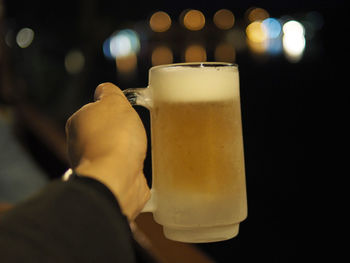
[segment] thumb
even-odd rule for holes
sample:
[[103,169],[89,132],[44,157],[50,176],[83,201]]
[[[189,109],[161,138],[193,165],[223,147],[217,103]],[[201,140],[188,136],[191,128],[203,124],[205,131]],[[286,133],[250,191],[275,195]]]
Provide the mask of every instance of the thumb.
[[120,96],[124,98],[126,101],[126,98],[120,88],[113,84],[108,82],[98,85],[97,87],[94,94],[94,100],[96,101],[101,100],[106,97],[115,96]]

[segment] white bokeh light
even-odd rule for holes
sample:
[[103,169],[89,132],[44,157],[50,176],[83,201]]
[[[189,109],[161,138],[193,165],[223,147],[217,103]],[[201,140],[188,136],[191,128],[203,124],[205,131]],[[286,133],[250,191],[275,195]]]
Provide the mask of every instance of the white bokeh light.
[[16,38],[16,42],[20,48],[26,48],[31,45],[32,42],[34,38],[34,32],[32,29],[28,28],[23,28],[17,33]]
[[283,32],[284,34],[282,40],[284,53],[287,59],[291,62],[298,62],[302,57],[306,44],[305,35],[305,31],[304,27],[300,22],[293,20],[286,22],[283,26]]

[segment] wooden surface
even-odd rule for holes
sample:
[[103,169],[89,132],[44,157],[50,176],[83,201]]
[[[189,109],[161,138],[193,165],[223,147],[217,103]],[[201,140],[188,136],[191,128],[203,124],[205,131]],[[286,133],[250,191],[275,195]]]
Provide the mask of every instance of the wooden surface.
[[155,222],[151,213],[143,213],[138,216],[136,220],[137,230],[133,229],[134,235],[136,240],[144,247],[148,249],[154,256],[159,262],[172,263],[195,263],[199,262],[204,263],[210,263],[214,262],[205,254],[194,245],[170,240],[165,237],[162,230],[162,226]]

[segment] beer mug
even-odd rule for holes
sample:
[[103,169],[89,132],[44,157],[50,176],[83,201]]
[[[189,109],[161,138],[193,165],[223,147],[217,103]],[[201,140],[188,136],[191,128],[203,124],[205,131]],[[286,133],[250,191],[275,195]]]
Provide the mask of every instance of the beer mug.
[[140,105],[149,109],[151,118],[152,180],[151,198],[146,205],[143,212],[152,212],[156,222],[162,225],[164,234],[168,239],[185,242],[211,242],[229,239],[237,235],[239,228],[239,223],[247,217],[247,207],[241,118],[239,87],[239,77],[237,65],[226,63],[185,63],[165,65],[152,67],[149,72],[149,86],[145,88],[126,89],[124,93],[132,105]]

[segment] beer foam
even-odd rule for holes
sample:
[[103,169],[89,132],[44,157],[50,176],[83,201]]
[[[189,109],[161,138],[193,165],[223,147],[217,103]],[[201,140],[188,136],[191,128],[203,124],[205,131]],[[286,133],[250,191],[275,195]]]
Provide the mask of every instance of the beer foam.
[[153,97],[155,101],[186,102],[198,102],[217,101],[235,98],[239,98],[239,77],[237,67],[225,66],[221,66],[215,63],[211,63],[202,67],[201,64],[195,64],[195,66],[191,66],[191,64],[179,64],[174,66],[164,67],[156,67],[151,69],[150,74],[150,87],[153,91]]

